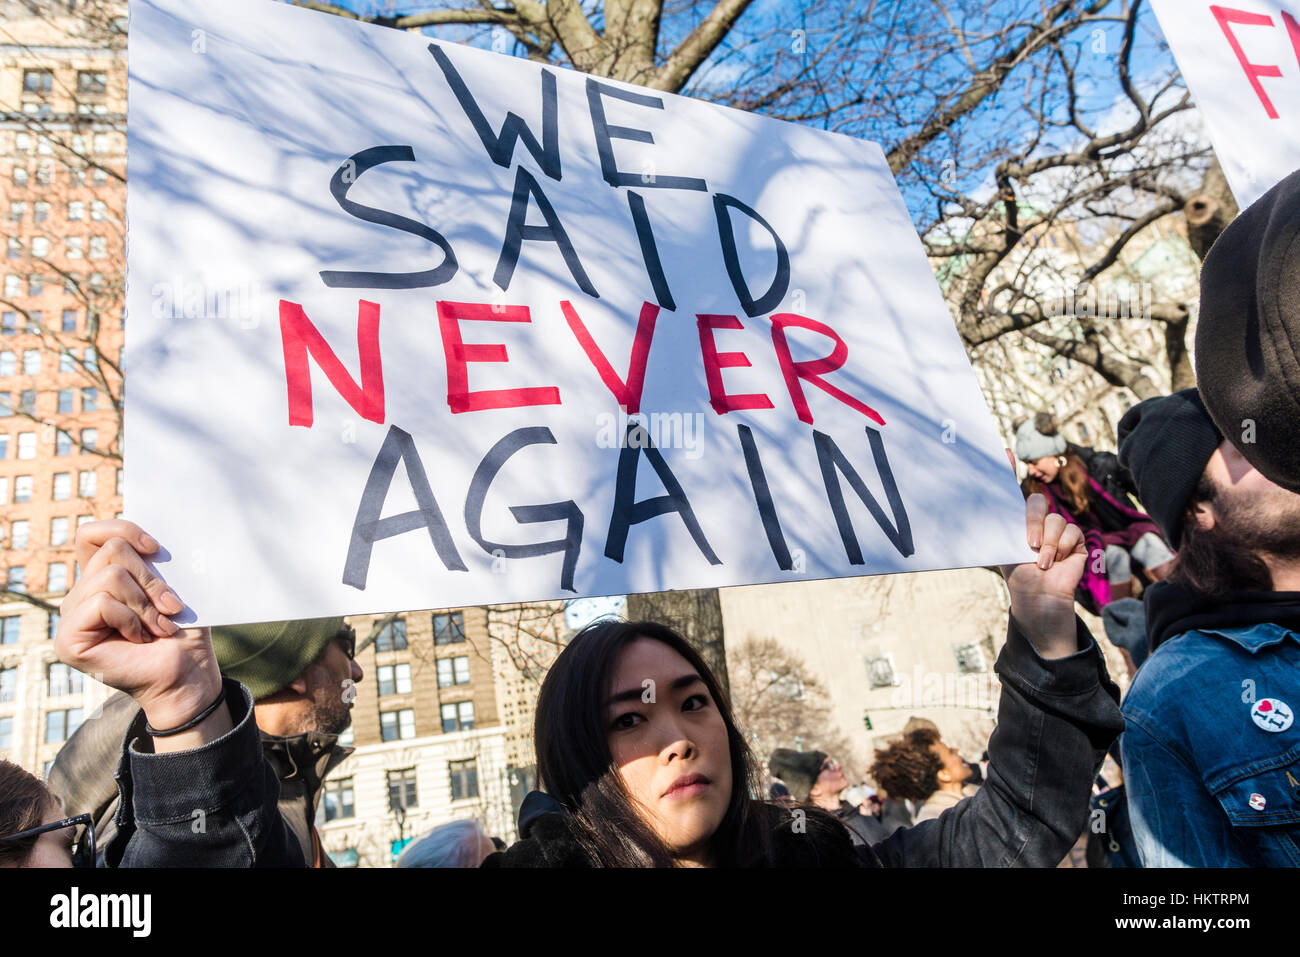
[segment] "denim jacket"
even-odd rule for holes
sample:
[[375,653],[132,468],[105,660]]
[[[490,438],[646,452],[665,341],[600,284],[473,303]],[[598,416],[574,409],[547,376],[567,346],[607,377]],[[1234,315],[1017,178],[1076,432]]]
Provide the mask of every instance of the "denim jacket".
[[250,691],[232,678],[222,679],[233,726],[225,735],[200,747],[185,751],[154,754],[151,739],[144,730],[145,718],[140,711],[126,735],[116,773],[120,799],[115,817],[117,830],[104,851],[103,861],[109,867],[304,867],[300,846],[278,811],[279,785],[274,771],[264,757]]
[[1291,706],[1300,706],[1300,635],[1277,624],[1264,623],[1239,628],[1190,630],[1162,643],[1138,672],[1122,707],[1127,727],[1122,739],[1122,756],[1133,833],[1144,867],[1300,866],[1300,724],[1290,714]]

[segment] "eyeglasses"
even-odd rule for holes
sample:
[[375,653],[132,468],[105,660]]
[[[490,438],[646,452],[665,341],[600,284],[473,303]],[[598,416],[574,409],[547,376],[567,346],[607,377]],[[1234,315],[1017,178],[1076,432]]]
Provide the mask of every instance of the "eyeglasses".
[[44,833],[69,827],[84,826],[86,830],[83,840],[77,842],[72,851],[73,866],[77,868],[88,868],[93,869],[96,865],[96,856],[94,826],[92,816],[86,813],[26,830],[13,834],[0,837],[0,842],[12,842],[38,836]]
[[823,772],[828,771],[839,770],[841,766],[837,760],[828,758],[823,763],[820,770]]
[[336,640],[341,641],[343,649],[350,660],[355,659],[356,647],[356,633],[354,628],[349,625],[345,625],[336,636]]

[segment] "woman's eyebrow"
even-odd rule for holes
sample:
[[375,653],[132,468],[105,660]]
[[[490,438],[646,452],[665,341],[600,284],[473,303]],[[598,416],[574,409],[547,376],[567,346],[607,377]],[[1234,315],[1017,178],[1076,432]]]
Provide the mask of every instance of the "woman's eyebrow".
[[[612,696],[607,700],[606,705],[610,706],[621,702],[641,699],[647,689],[643,686],[627,689]],[[677,691],[697,683],[703,683],[703,679],[696,673],[690,673],[674,679],[669,685],[669,690]]]

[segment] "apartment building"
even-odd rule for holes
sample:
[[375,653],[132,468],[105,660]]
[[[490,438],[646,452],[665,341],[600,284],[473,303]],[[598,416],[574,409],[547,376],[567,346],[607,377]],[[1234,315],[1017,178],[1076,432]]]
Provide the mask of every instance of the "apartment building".
[[4,224],[4,259],[0,269],[0,622],[0,754],[41,774],[80,722],[93,714],[106,689],[55,661],[52,645],[59,601],[76,576],[72,543],[78,526],[87,521],[121,514],[121,379],[118,373],[123,333],[122,296],[124,253],[126,59],[123,3],[13,2],[0,2],[0,219]]

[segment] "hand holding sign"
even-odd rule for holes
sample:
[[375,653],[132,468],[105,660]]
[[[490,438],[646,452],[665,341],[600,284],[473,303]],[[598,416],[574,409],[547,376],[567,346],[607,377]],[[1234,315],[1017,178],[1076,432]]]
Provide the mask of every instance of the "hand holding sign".
[[1036,493],[1028,497],[1025,507],[1027,543],[1038,552],[1038,561],[1001,567],[1011,596],[1011,615],[1042,657],[1050,659],[1069,656],[1079,650],[1076,637],[1074,593],[1085,572],[1087,552],[1082,532],[1078,525],[1067,523],[1060,514],[1048,514],[1046,497]]
[[[141,705],[152,728],[165,729],[179,726],[203,711],[220,693],[222,679],[207,629],[180,630],[166,615],[179,613],[185,606],[141,556],[158,552],[158,544],[135,524],[124,521],[89,522],[78,530],[76,544],[81,577],[62,603],[55,649],[61,661],[131,696]],[[155,739],[156,750],[177,750],[198,746],[223,734],[231,727],[228,711],[222,706],[202,724],[180,735]]]

